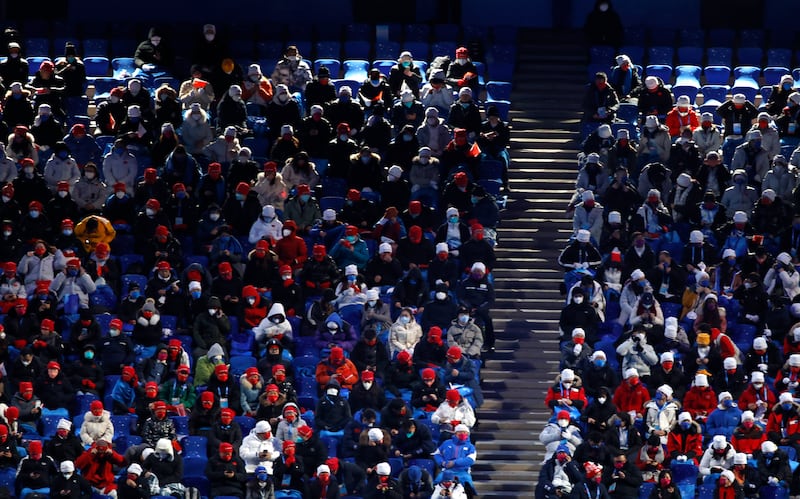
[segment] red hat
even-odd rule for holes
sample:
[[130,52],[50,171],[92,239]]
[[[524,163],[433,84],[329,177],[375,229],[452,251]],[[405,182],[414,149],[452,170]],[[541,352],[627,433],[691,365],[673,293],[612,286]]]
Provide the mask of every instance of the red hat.
[[114,87],[110,92],[110,96],[122,97],[124,94],[124,90],[120,87]]
[[14,420],[18,419],[19,415],[19,410],[17,407],[11,406],[6,409],[5,416],[7,419]]
[[126,184],[123,182],[115,182],[113,186],[114,192],[125,192],[126,190]]
[[150,381],[145,384],[145,391],[154,390],[158,391],[158,383],[157,383],[154,381]]
[[269,384],[268,384],[265,389],[266,392],[275,391],[279,391],[279,387],[275,384],[273,383]]
[[321,244],[317,244],[313,246],[312,251],[312,255],[317,256],[325,256],[326,254],[326,247]]
[[144,178],[150,180],[155,180],[157,177],[157,171],[155,168],[149,167],[144,169]]
[[466,187],[468,183],[468,178],[465,172],[459,172],[455,174],[454,179],[455,184],[459,187]]
[[176,372],[181,373],[189,374],[191,369],[189,365],[185,364],[180,364],[176,370]]
[[74,134],[74,133],[79,132],[85,133],[86,131],[86,126],[81,123],[76,123],[71,127],[70,132]]
[[66,265],[68,267],[80,267],[81,264],[79,259],[77,258],[71,258],[67,260]]
[[466,138],[467,136],[467,130],[462,128],[456,128],[454,131],[454,137],[457,138]]
[[217,375],[230,372],[229,371],[229,369],[227,365],[223,364],[218,364],[220,365],[216,365],[214,370]]
[[182,191],[185,192],[186,188],[184,184],[179,182],[174,184],[172,188],[174,194]]
[[292,268],[288,265],[281,265],[279,268],[279,274],[284,275],[282,274],[290,273],[291,275],[292,271]]
[[22,393],[33,390],[33,386],[32,382],[26,381],[21,381],[19,384],[19,392]]
[[477,222],[471,225],[471,230],[474,232],[478,231],[482,231],[484,229],[483,225]]
[[65,181],[59,181],[57,184],[57,191],[69,191],[70,186],[69,182]]
[[219,452],[222,453],[232,453],[233,451],[233,445],[227,442],[221,442],[219,448]]
[[407,351],[402,351],[397,355],[397,359],[400,364],[409,364],[411,360],[411,354]]
[[67,218],[62,220],[61,224],[61,228],[63,229],[68,228],[74,228],[74,223],[71,219]]
[[14,193],[14,189],[13,184],[9,183],[6,183],[2,188],[1,193],[6,196],[9,197],[13,198]]
[[158,236],[164,237],[168,235],[169,231],[167,227],[163,225],[158,225],[155,230],[155,235]]
[[286,370],[284,365],[280,364],[274,364],[272,368],[272,374],[274,375],[279,371],[285,371]]
[[338,471],[339,465],[339,461],[337,457],[329,457],[324,463],[328,466],[332,473],[336,473]]
[[462,46],[456,49],[456,58],[467,58],[469,53],[467,48]]
[[131,366],[124,366],[122,369],[122,373],[123,375],[127,375],[131,377],[135,377],[136,374],[134,368]]
[[302,426],[297,429],[298,433],[299,434],[304,437],[308,437],[312,435],[313,435],[313,430],[311,426],[305,425],[307,426]]
[[338,134],[339,133],[348,133],[350,132],[350,128],[349,124],[345,123],[339,123],[336,129]]
[[14,261],[10,261],[5,263],[3,267],[4,271],[4,272],[15,273],[16,273],[17,267],[16,263],[12,262]]
[[259,373],[258,369],[255,367],[250,367],[246,369],[245,374],[248,377],[254,375],[258,375]]
[[409,237],[412,242],[416,242],[421,240],[422,236],[422,230],[419,226],[415,225],[409,229]]
[[104,410],[103,403],[103,402],[99,400],[95,400],[91,402],[90,407],[90,411],[93,412],[100,410]]
[[451,389],[446,391],[446,400],[448,401],[452,401],[456,402],[460,400],[461,396],[457,389]]
[[0,436],[7,436],[8,434],[8,427],[5,425],[0,425]]
[[602,466],[590,461],[584,462],[584,468],[585,474],[587,478],[591,479],[598,475],[602,474]]
[[269,248],[269,244],[266,240],[262,239],[260,239],[256,244],[255,248],[258,250],[262,250],[267,251]]
[[47,368],[48,370],[52,369],[61,370],[61,368],[60,364],[56,361],[50,361],[49,363],[48,361]]
[[344,352],[342,348],[340,347],[333,347],[330,351],[330,359],[334,361],[338,361],[343,359],[344,357]]
[[266,161],[263,166],[264,172],[276,172],[277,170],[277,163],[273,161]]
[[250,190],[250,186],[248,183],[244,182],[239,182],[236,187],[235,192],[246,196],[249,194]]
[[209,164],[208,168],[208,172],[211,173],[221,173],[221,164],[217,162],[214,162]]
[[160,210],[160,203],[157,199],[153,198],[149,198],[151,199],[148,199],[145,205],[147,209],[148,208],[152,209],[156,211]]
[[36,200],[34,200],[29,203],[28,207],[29,211],[31,210],[35,210],[42,211],[43,207],[42,203]]
[[348,225],[346,228],[346,232],[344,233],[348,236],[351,236],[358,235],[359,232],[357,227],[352,225]]
[[36,459],[41,458],[42,454],[42,442],[38,440],[33,440],[29,442],[28,453]]
[[51,331],[55,330],[54,329],[54,322],[52,319],[46,318],[41,321],[41,329]]
[[422,204],[420,201],[416,200],[415,201],[411,201],[409,204],[408,210],[410,214],[417,215],[421,213],[422,211]]
[[446,356],[454,358],[456,360],[460,360],[462,356],[462,351],[460,347],[456,345],[450,347],[447,351]]
[[171,270],[170,262],[163,260],[157,263],[157,270]]
[[562,410],[557,413],[557,419],[571,419],[570,413],[569,412],[565,410]]
[[310,188],[308,184],[301,184],[297,186],[297,194],[300,195],[306,194],[310,194]]
[[422,374],[421,376],[423,380],[428,379],[435,379],[436,375],[436,373],[434,369],[430,368],[426,368],[422,370]]
[[375,376],[373,371],[366,370],[361,372],[361,380],[364,381],[373,381]]
[[156,401],[153,405],[153,410],[155,411],[162,410],[166,410],[167,406],[165,402],[160,400]]
[[43,293],[49,293],[49,287],[50,281],[36,281],[36,291],[34,291],[38,294]]
[[169,340],[168,345],[169,348],[175,347],[179,348],[182,347],[182,343],[180,339],[174,338],[173,338]]
[[200,397],[201,401],[212,402],[214,401],[214,394],[212,391],[206,390],[201,393]]
[[218,266],[218,270],[220,274],[227,273],[231,273],[232,271],[232,265],[228,262],[220,262]]
[[39,67],[40,72],[41,71],[53,71],[55,67],[53,63],[49,60],[46,60],[42,61]]
[[[288,440],[286,440],[282,442],[282,449],[285,451],[287,448],[296,447],[296,443],[294,441]],[[300,430],[301,429],[298,429],[298,433]]]
[[229,408],[225,408],[220,410],[220,416],[226,416],[226,415],[232,418],[235,416],[235,411],[232,411],[234,410]]
[[347,199],[351,200],[352,201],[356,201],[360,200],[361,196],[361,194],[359,190],[353,189],[349,189],[347,193]]
[[190,282],[195,281],[199,282],[203,280],[202,274],[197,270],[191,270],[187,272],[187,276]]
[[110,252],[110,248],[108,244],[103,242],[99,242],[95,247],[95,253],[99,256],[107,256]]
[[110,321],[109,326],[109,327],[115,329],[119,329],[121,330],[123,326],[123,322],[120,319],[116,318]]

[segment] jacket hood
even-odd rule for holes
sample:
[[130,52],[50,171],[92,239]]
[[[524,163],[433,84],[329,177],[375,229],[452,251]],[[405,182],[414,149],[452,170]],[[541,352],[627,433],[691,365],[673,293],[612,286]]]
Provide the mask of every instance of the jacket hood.
[[161,31],[156,27],[151,27],[148,32],[148,39],[153,37],[156,36],[162,36]]
[[266,318],[270,318],[276,315],[281,315],[285,320],[286,316],[284,306],[280,303],[275,302],[272,306],[269,311]]
[[[580,376],[576,374],[574,379],[573,382],[572,388],[581,388],[582,386],[582,381]],[[560,374],[556,376],[554,384],[558,386],[561,382],[561,376]]]
[[287,413],[285,412],[290,408],[293,409],[299,416],[300,412],[299,408],[296,403],[290,402],[283,406],[282,413],[283,414]]
[[334,312],[329,315],[325,320],[325,324],[326,326],[328,322],[334,321],[338,326],[340,330],[341,330],[343,326],[343,321],[341,317],[338,313]]
[[222,356],[224,359],[224,351],[222,347],[217,343],[214,343],[209,349],[206,356],[210,360],[217,356]]

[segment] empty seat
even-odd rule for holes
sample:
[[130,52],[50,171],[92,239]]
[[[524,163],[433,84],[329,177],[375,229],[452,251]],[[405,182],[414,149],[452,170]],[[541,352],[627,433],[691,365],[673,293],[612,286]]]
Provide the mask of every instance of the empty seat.
[[104,77],[108,75],[109,69],[109,60],[105,57],[95,56],[97,57],[85,57],[84,62],[87,77]]
[[316,43],[316,57],[323,59],[337,59],[340,57],[341,49],[341,43],[337,41],[320,41]]
[[678,47],[678,63],[681,64],[695,65],[699,66],[702,65],[704,53],[701,47],[690,46]]
[[733,29],[713,29],[709,31],[708,37],[709,45],[714,46],[734,46],[735,32]]
[[756,47],[760,48],[764,45],[765,35],[763,29],[746,29],[740,31],[740,41],[739,45],[742,47]]
[[108,55],[108,51],[109,45],[108,40],[100,38],[89,38],[83,40],[83,52],[85,59],[92,56],[105,57]]
[[767,50],[767,66],[787,67],[791,67],[792,53],[790,49],[776,48]]
[[616,51],[613,47],[605,45],[599,45],[590,47],[589,51],[590,59],[590,63],[597,63],[610,64],[614,59]]
[[656,46],[656,45],[667,46],[672,46],[675,44],[676,36],[676,30],[659,27],[658,29],[649,29],[650,44]]
[[375,59],[395,59],[399,56],[400,52],[400,45],[398,42],[388,41],[380,41],[375,44]]
[[508,82],[498,81],[491,81],[486,84],[487,100],[501,100],[510,101],[512,84]]
[[757,47],[745,47],[737,49],[737,60],[739,65],[757,66],[761,66],[763,55],[762,49]]
[[729,66],[719,66],[711,65],[713,66],[707,66],[704,70],[704,74],[707,85],[727,85],[729,81],[731,71]]
[[760,67],[752,66],[739,66],[734,69],[734,75],[735,79],[733,87],[744,87],[758,89],[759,87],[758,81],[761,71]]
[[668,65],[660,64],[653,64],[647,66],[645,72],[645,76],[654,76],[660,78],[665,84],[670,85],[672,78],[672,67]]
[[133,58],[127,57],[121,57],[112,59],[111,63],[113,71],[113,77],[119,79],[123,79],[128,77],[132,75],[136,69],[136,66]]
[[632,62],[636,62],[640,63],[644,59],[644,55],[645,51],[644,47],[639,45],[627,45],[620,48],[619,53],[626,55],[630,58]]
[[699,66],[693,65],[680,65],[675,68],[675,86],[695,86],[696,88],[700,88],[700,78],[702,70]]
[[670,46],[655,46],[648,49],[648,64],[653,65],[673,65],[674,49]]
[[726,100],[726,96],[730,89],[727,85],[706,85],[701,88],[701,92],[704,97],[704,104],[707,104],[711,102],[715,102],[719,105]]
[[714,46],[706,50],[707,60],[707,64],[710,66],[732,66],[732,48],[721,46]]
[[787,67],[775,67],[771,66],[764,69],[763,74],[766,85],[776,85],[780,83],[781,78],[785,75],[791,75],[791,73]]
[[638,120],[639,111],[637,105],[632,103],[624,102],[619,104],[616,118],[622,120],[627,123],[635,124]]
[[32,57],[48,57],[50,54],[50,42],[48,38],[30,38],[25,40],[23,44],[24,53],[29,59]]
[[701,29],[689,28],[679,30],[678,34],[679,44],[682,46],[688,46],[702,48],[704,45],[705,31]]
[[365,60],[370,58],[371,54],[371,45],[368,41],[358,40],[353,40],[349,41],[346,41],[344,45],[344,57],[347,59],[352,59]]
[[[431,48],[429,42],[408,42],[408,41],[402,44],[402,51],[410,51],[414,59],[424,60],[428,60],[430,57]],[[398,53],[394,58],[398,58],[400,54]]]
[[[347,60],[343,62],[344,79],[349,80],[363,81],[368,77],[369,62],[365,60]],[[353,95],[356,95],[355,91]]]
[[458,47],[457,43],[453,41],[436,41],[431,46],[431,59],[435,58],[439,56],[446,56],[454,57],[455,51]]

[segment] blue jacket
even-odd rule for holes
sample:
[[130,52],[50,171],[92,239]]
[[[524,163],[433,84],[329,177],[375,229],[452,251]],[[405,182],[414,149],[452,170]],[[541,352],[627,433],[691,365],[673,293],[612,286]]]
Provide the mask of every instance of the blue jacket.
[[474,445],[468,440],[464,442],[459,441],[454,435],[451,439],[442,443],[434,454],[433,457],[438,467],[445,469],[443,464],[453,461],[454,464],[452,468],[448,468],[461,478],[465,475],[469,475],[471,466],[474,465],[476,458],[476,450]]
[[117,382],[113,388],[112,393],[112,399],[122,405],[122,406],[133,407],[134,405],[136,394],[135,389],[128,383],[120,379]]
[[365,241],[360,238],[353,245],[353,250],[351,251],[343,247],[341,242],[337,242],[331,250],[329,254],[336,262],[339,267],[343,268],[353,263],[360,270],[365,269],[369,256],[369,252]]
[[740,422],[742,410],[735,406],[727,409],[715,409],[708,417],[706,421],[706,431],[709,437],[717,435],[724,435],[728,441],[730,440],[736,428]]

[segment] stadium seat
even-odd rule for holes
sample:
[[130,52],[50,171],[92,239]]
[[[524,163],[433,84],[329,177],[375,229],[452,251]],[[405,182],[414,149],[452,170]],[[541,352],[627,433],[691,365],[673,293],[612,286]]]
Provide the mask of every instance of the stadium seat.
[[344,72],[343,79],[359,81],[360,82],[366,80],[368,75],[369,63],[367,60],[345,60],[343,64],[343,70]]
[[251,367],[255,367],[257,362],[256,358],[252,356],[247,356],[242,355],[238,356],[234,356],[230,358],[230,368],[232,375],[237,376],[244,374],[247,368]]
[[702,66],[704,53],[702,47],[690,46],[678,47],[678,64],[684,64]]
[[499,100],[510,101],[512,85],[508,82],[496,81],[490,81],[486,84],[487,100]]
[[447,56],[454,57],[455,51],[458,47],[457,43],[449,41],[435,41],[431,46],[431,59],[434,59],[439,56]]
[[714,46],[706,50],[707,64],[711,66],[732,66],[732,49],[724,46]]
[[34,76],[39,69],[41,64],[46,61],[50,61],[52,62],[50,57],[44,56],[36,56],[34,57],[28,57],[27,61],[29,65],[29,76]]
[[717,125],[722,125],[722,118],[715,112],[720,103],[715,101],[711,101],[713,102],[709,104],[704,104],[700,106],[698,110],[701,114],[707,112],[711,113],[713,118],[713,122]]
[[637,123],[638,121],[639,110],[637,105],[632,103],[622,102],[624,103],[620,103],[617,112],[617,119],[623,120],[625,122],[633,124]]
[[739,45],[743,47],[759,47],[763,46],[765,39],[765,34],[763,29],[745,29],[740,31],[740,38]]
[[332,196],[345,198],[348,188],[347,183],[345,179],[334,177],[328,177],[323,179],[322,186],[324,197]]
[[732,29],[712,29],[708,34],[709,46],[733,46],[735,39],[735,31]]
[[655,487],[655,483],[651,482],[643,482],[639,489],[639,496],[638,494],[639,499],[649,499],[650,495]]
[[123,254],[118,257],[120,268],[122,274],[126,274],[131,265],[144,263],[144,256],[137,254]]
[[374,55],[375,59],[389,59],[396,60],[401,52],[400,45],[398,42],[388,41],[379,41],[374,45],[375,51]]
[[755,100],[755,97],[760,88],[758,81],[761,72],[760,68],[753,66],[741,66],[734,69],[735,80],[731,90],[732,94],[741,93],[745,94],[751,102]]
[[133,58],[127,57],[121,57],[117,58],[113,58],[111,62],[113,73],[114,78],[120,79],[125,78],[131,76],[135,72],[136,68]]
[[109,46],[108,40],[97,38],[87,38],[82,41],[82,47],[84,56],[84,60],[89,57],[107,57]]
[[678,31],[678,43],[682,46],[688,46],[701,48],[704,46],[705,38],[705,30],[694,28],[685,28]]
[[201,456],[201,457],[206,455],[208,441],[206,437],[200,436],[186,436],[181,442],[184,457],[195,456],[193,457]]
[[626,45],[619,48],[619,53],[626,55],[630,58],[632,62],[637,63],[641,63],[644,58],[645,50],[643,46],[639,45]]
[[339,89],[343,86],[347,86],[351,88],[353,96],[357,96],[363,80],[347,79],[335,80],[334,83],[338,95]]
[[737,61],[739,65],[754,66],[762,66],[763,51],[761,48],[753,47],[744,47],[737,50]]
[[731,71],[729,66],[723,66],[712,65],[705,67],[704,74],[707,85],[728,85]]
[[333,196],[327,196],[323,197],[319,200],[320,211],[324,211],[327,209],[332,209],[338,213],[344,205],[345,201],[345,197]]
[[647,52],[648,56],[647,60],[649,65],[665,65],[670,66],[673,64],[674,54],[674,49],[670,46],[654,46],[649,48]]
[[785,75],[791,75],[791,71],[786,67],[769,66],[769,67],[764,68],[763,73],[764,80],[767,85],[779,85],[781,78]]
[[506,121],[510,121],[510,101],[486,101],[487,108],[491,105],[496,107],[500,116],[501,120]]
[[650,44],[653,46],[673,46],[675,43],[677,33],[675,29],[660,27],[656,29],[650,29],[649,32]]
[[341,43],[338,41],[318,41],[315,45],[316,52],[315,53],[316,57],[322,59],[326,58],[329,59],[339,59],[341,52]]
[[111,90],[116,87],[120,86],[122,82],[116,78],[110,77],[98,77],[94,79],[93,84],[95,88],[95,93],[94,97],[95,101],[107,99]]
[[701,67],[694,65],[680,65],[675,68],[675,86],[695,86],[696,88],[700,88],[700,78],[702,71]]
[[375,68],[379,69],[384,76],[388,77],[391,69],[396,63],[396,60],[383,59],[373,61],[371,68]]
[[646,31],[644,27],[640,26],[629,26],[624,29],[623,37],[626,44],[630,44],[645,45],[646,41]]
[[341,71],[341,62],[336,58],[322,58],[315,60],[313,65],[314,73],[318,75],[320,67],[324,66],[327,67],[330,72],[332,79],[338,79]]
[[105,77],[108,75],[110,66],[108,58],[99,56],[94,57],[88,57],[84,59],[84,63],[87,77]]
[[645,72],[645,76],[654,76],[661,79],[665,85],[670,85],[672,78],[672,74],[673,68],[669,65],[656,64],[652,64],[647,66]]
[[792,57],[792,51],[789,49],[777,48],[767,49],[767,60],[766,62],[767,66],[787,67],[791,67]]
[[369,42],[361,40],[347,40],[344,45],[344,57],[348,59],[368,60],[371,56],[371,52],[372,46]]
[[140,287],[143,293],[147,284],[147,277],[142,275],[136,274],[125,274],[121,276],[122,284],[122,296],[126,296],[129,287],[131,283],[137,283]]
[[700,94],[701,92],[704,97],[704,104],[708,104],[714,101],[718,105],[726,100],[726,96],[729,92],[731,88],[726,85],[706,85],[701,88]]
[[764,110],[767,102],[772,94],[773,87],[768,85],[766,86],[762,86],[758,94],[761,95],[762,101],[760,107],[759,105],[759,110]]
[[[51,53],[50,46],[50,40],[47,38],[31,38],[24,40],[23,45],[24,54],[27,58],[29,63],[32,58],[49,58]],[[63,45],[62,47],[58,50],[63,50]]]
[[[426,41],[412,42],[407,41],[401,45],[401,51],[409,51],[414,59],[423,60],[428,60],[431,55],[431,48],[430,44]],[[396,60],[399,56],[399,52],[395,57]]]

